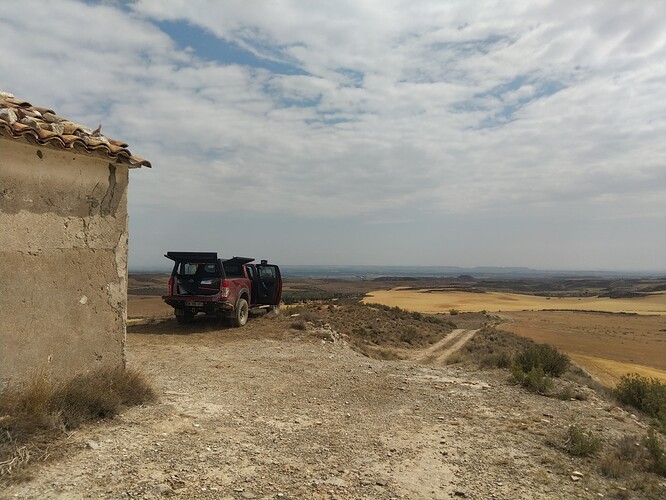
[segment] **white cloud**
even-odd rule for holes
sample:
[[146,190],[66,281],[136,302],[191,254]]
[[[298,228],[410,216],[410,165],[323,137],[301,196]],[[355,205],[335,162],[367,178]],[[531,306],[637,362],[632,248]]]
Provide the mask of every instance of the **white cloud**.
[[[225,207],[323,217],[367,214],[370,220],[396,220],[382,212],[390,208],[464,214],[516,207],[543,209],[554,204],[587,205],[610,217],[626,217],[626,207],[651,216],[666,217],[666,180],[663,175],[666,159],[666,35],[659,21],[666,18],[666,5],[656,2],[515,2],[497,3],[385,1],[310,2],[178,1],[138,0],[125,8],[113,2],[100,5],[64,0],[57,3],[33,0],[18,3],[0,14],[0,72],[5,90],[93,127],[101,120],[106,134],[129,142],[132,151],[153,161],[155,170],[133,175],[132,202],[155,207],[182,204],[191,210],[220,210],[211,200],[224,199]],[[186,22],[253,53],[259,59],[300,69],[303,74],[279,74],[267,66],[203,60],[194,49],[179,48],[156,21]]]

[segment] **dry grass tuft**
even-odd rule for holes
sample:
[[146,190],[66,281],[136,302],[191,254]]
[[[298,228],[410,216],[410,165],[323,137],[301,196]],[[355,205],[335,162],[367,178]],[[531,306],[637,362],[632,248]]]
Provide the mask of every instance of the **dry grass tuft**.
[[602,446],[601,440],[590,432],[583,429],[575,425],[571,425],[568,429],[564,447],[571,456],[580,457],[587,457],[595,455],[601,450]]
[[36,374],[24,386],[6,386],[0,394],[0,478],[17,480],[22,477],[22,469],[30,462],[47,459],[49,455],[49,446],[59,434],[76,428],[85,423],[114,416],[125,406],[131,406],[155,400],[157,395],[151,385],[140,371],[133,369],[103,367],[93,371],[83,373],[65,382],[55,382],[43,373]]

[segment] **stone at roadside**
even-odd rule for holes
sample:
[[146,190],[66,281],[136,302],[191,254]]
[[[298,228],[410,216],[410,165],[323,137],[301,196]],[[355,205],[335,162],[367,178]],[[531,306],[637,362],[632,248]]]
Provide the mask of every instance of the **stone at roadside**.
[[154,486],[152,490],[152,493],[157,496],[169,496],[175,493],[174,492],[174,491],[169,485],[165,484],[159,484],[155,486]]
[[99,448],[99,444],[95,441],[91,440],[89,441],[87,441],[86,446],[91,449],[93,449],[95,450]]

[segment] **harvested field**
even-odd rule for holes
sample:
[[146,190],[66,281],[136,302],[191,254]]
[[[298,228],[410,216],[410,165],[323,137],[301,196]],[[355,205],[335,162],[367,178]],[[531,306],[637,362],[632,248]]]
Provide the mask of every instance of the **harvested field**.
[[368,293],[363,302],[368,303],[377,303],[389,306],[396,306],[414,311],[429,313],[446,312],[453,309],[463,312],[485,311],[498,312],[539,310],[595,311],[617,313],[630,313],[656,315],[666,315],[666,292],[658,292],[634,298],[581,297],[551,297],[491,291],[479,293],[431,289],[417,289],[396,288],[389,290],[379,290]]
[[165,318],[173,316],[173,308],[165,303],[160,296],[128,295],[128,310],[127,315],[129,320],[151,318]]
[[509,322],[502,324],[500,328],[534,340],[538,342],[550,344],[569,355],[578,365],[583,367],[602,383],[613,386],[625,373],[638,373],[647,377],[653,377],[666,381],[666,316],[649,316],[610,314],[566,311],[539,311],[537,312],[517,312],[503,315]]

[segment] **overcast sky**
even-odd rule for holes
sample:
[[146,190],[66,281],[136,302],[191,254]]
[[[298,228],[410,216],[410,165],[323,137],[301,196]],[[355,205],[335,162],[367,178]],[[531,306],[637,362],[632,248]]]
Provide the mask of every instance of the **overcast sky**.
[[101,122],[104,134],[128,142],[133,153],[151,160],[154,168],[130,172],[130,268],[163,265],[166,250],[214,250],[225,256],[247,255],[284,264],[406,264],[476,266],[525,266],[544,269],[666,270],[666,1],[451,1],[439,0],[261,1],[151,0],[94,2],[9,0],[0,8],[0,89],[94,128]]

